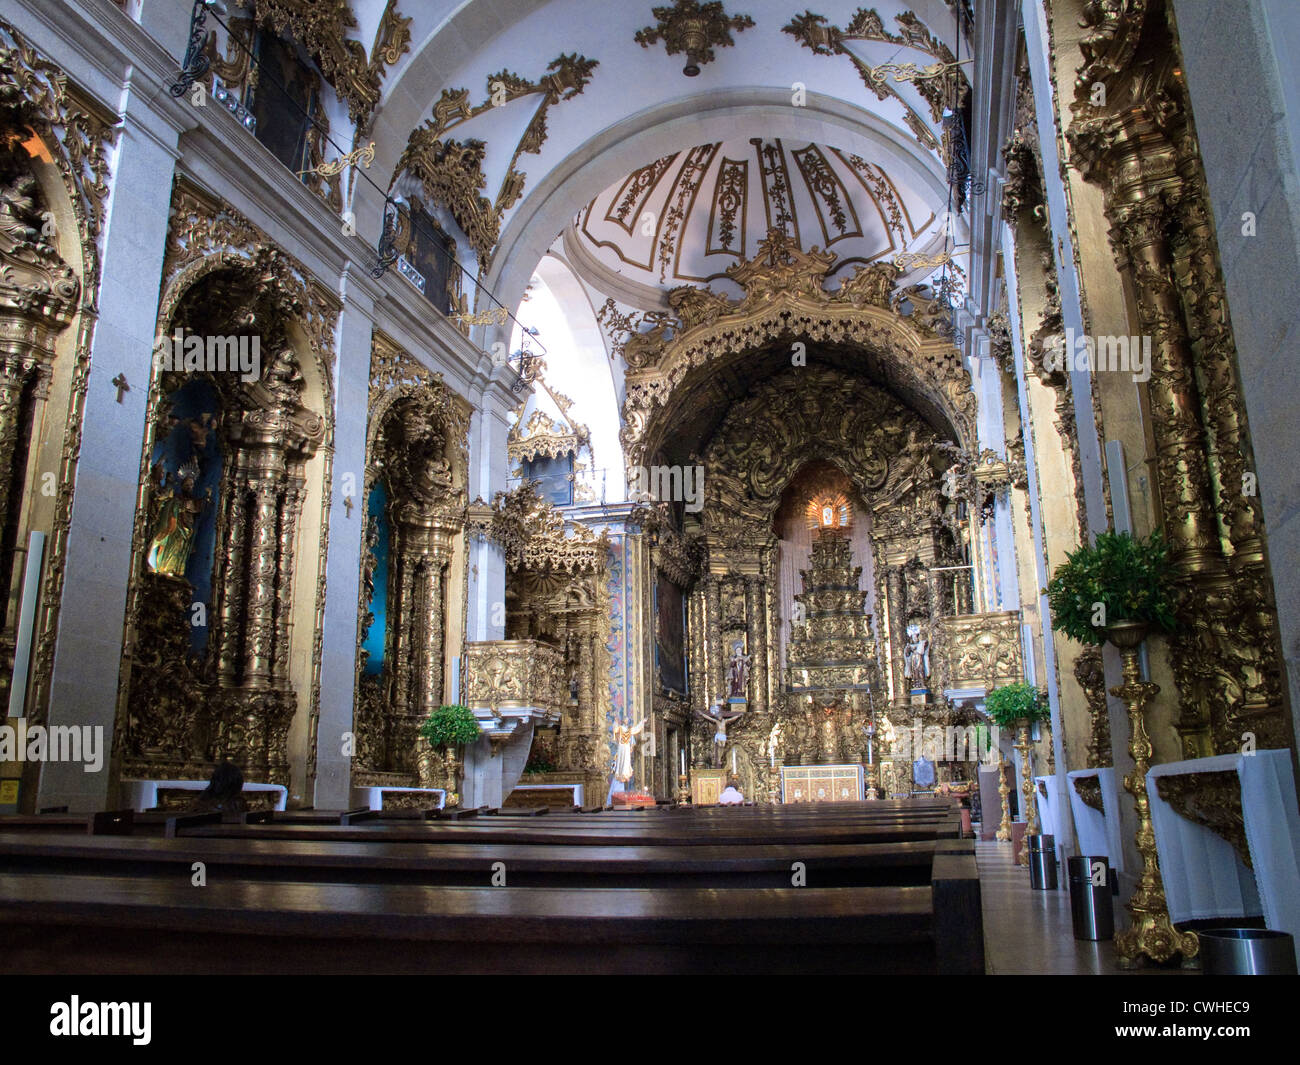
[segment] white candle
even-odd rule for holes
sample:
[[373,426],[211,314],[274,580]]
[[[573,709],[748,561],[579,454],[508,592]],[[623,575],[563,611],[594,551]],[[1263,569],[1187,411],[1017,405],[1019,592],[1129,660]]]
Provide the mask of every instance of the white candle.
[[681,765],[681,774],[686,775],[686,753],[683,747],[680,753]]
[[736,770],[736,752],[733,748],[732,757],[732,772],[734,773]]

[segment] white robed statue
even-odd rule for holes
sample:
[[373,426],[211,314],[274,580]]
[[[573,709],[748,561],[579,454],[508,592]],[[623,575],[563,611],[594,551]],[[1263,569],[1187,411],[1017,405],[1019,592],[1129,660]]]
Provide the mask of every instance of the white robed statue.
[[614,737],[616,745],[616,756],[614,774],[615,779],[626,785],[633,778],[633,764],[632,759],[637,737],[643,730],[645,723],[645,718],[634,726],[614,724]]

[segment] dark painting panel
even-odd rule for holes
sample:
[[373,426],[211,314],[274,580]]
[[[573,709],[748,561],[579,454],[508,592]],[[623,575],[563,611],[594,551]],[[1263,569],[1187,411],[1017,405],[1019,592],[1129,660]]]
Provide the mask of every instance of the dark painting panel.
[[657,579],[655,594],[656,610],[656,661],[664,687],[682,694],[686,694],[686,680],[684,598],[682,590],[660,573]]

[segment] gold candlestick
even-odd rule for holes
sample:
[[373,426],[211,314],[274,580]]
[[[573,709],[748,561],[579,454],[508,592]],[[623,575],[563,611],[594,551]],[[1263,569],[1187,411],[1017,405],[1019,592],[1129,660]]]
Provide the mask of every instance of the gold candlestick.
[[[1021,790],[1024,802],[1024,810],[1026,821],[1025,837],[1038,833],[1039,825],[1034,798],[1034,785],[1032,771],[1032,758],[1029,737],[1029,720],[1025,718],[1020,721],[1018,732],[1018,741],[1014,746],[1021,755]],[[1017,861],[1017,865],[1028,866],[1029,862],[1027,853],[1028,845],[1026,840],[1022,845]]]
[[1130,754],[1134,762],[1133,771],[1124,778],[1125,789],[1134,796],[1137,818],[1136,845],[1144,865],[1138,885],[1126,906],[1131,916],[1131,927],[1116,934],[1115,943],[1119,964],[1126,968],[1136,967],[1142,955],[1161,963],[1180,953],[1187,963],[1199,953],[1199,939],[1195,932],[1180,932],[1173,926],[1169,916],[1159,866],[1146,782],[1153,749],[1144,723],[1144,709],[1160,690],[1158,685],[1141,680],[1138,648],[1148,631],[1144,622],[1124,621],[1106,627],[1107,637],[1122,655],[1124,684],[1111,688],[1109,693],[1127,703],[1130,724]]
[[691,801],[691,792],[688,775],[684,772],[678,776],[677,805],[689,805]]
[[1007,778],[1005,761],[999,748],[998,754],[999,792],[1001,807],[1001,821],[994,838],[998,841],[1010,841],[1012,836],[1011,820],[1009,802],[1010,788]]

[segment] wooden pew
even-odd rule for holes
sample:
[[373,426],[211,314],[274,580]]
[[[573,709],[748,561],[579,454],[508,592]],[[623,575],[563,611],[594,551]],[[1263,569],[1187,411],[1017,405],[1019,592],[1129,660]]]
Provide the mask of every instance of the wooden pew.
[[0,934],[6,941],[6,966],[13,973],[409,973],[693,973],[706,975],[771,971],[777,957],[781,973],[920,973],[976,971],[974,955],[943,959],[939,953],[959,941],[936,933],[952,924],[936,913],[933,887],[624,890],[620,889],[369,887],[290,883],[215,883],[200,891],[186,883],[126,878],[0,875]]
[[190,877],[192,862],[203,861],[210,882],[221,880],[290,880],[306,882],[409,884],[437,886],[490,886],[495,863],[504,863],[508,885],[523,887],[612,887],[635,888],[690,887],[746,888],[791,886],[793,861],[801,862],[806,885],[818,888],[929,884],[935,855],[973,855],[973,842],[954,840],[864,845],[823,845],[792,849],[781,845],[714,847],[565,847],[532,845],[344,843],[273,842],[185,837],[168,839],[80,840],[51,836],[0,837],[0,863],[12,872],[84,875]]

